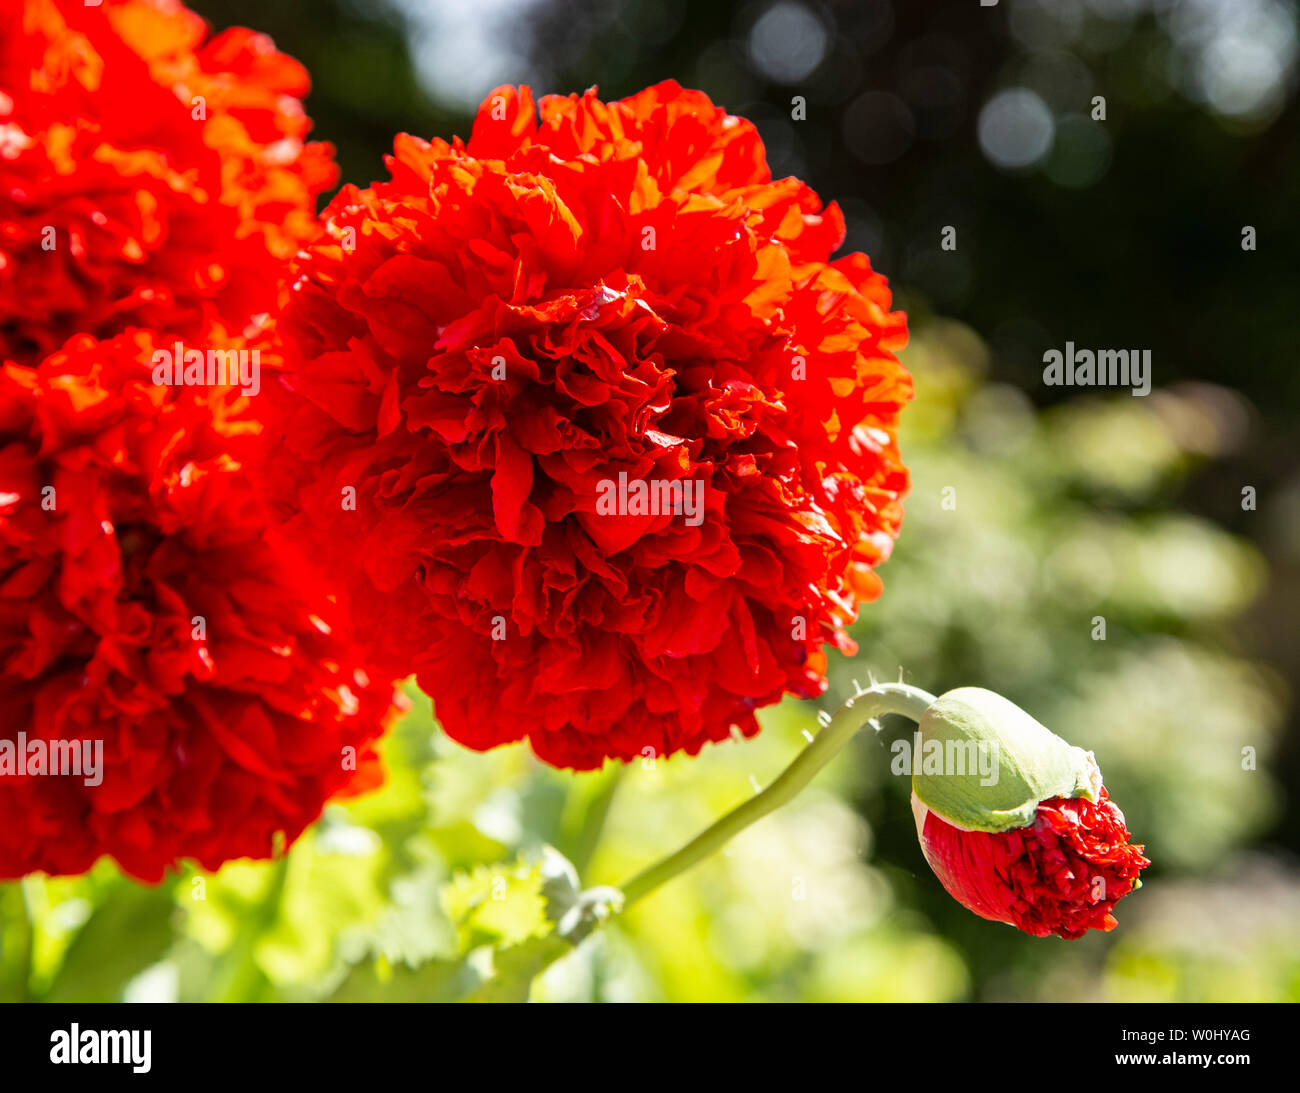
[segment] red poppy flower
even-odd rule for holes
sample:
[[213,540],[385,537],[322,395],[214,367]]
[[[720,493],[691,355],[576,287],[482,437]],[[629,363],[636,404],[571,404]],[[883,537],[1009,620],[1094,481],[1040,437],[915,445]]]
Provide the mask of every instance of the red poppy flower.
[[964,906],[983,918],[1006,923],[1035,936],[1053,934],[1077,940],[1090,929],[1111,930],[1118,924],[1112,912],[1117,901],[1140,885],[1138,873],[1150,863],[1139,846],[1130,845],[1123,815],[1102,787],[1097,800],[1054,798],[1041,802],[1031,825],[995,833],[961,830],[914,801],[923,854],[945,889]]
[[107,337],[137,325],[199,340],[214,320],[241,335],[276,311],[287,261],[316,230],[315,198],[335,180],[329,145],[303,143],[310,124],[300,100],[309,87],[304,68],[275,49],[267,37],[239,28],[210,37],[204,21],[175,0],[108,0],[90,7],[81,0],[0,0],[0,358],[33,365],[77,332]]
[[908,478],[895,444],[895,425],[912,383],[892,353],[906,342],[905,320],[864,255],[829,258],[844,236],[843,216],[796,179],[771,180],[756,129],[670,81],[608,105],[593,95],[533,99],[528,89],[500,88],[483,103],[468,142],[397,137],[388,181],[340,191],[326,213],[328,237],[311,248],[283,319],[292,406],[285,443],[299,456],[304,531],[349,594],[353,616],[378,658],[397,672],[416,672],[451,737],[480,750],[526,737],[544,761],[580,769],[652,752],[696,751],[707,741],[758,730],[753,711],[790,692],[808,697],[823,690],[824,644],[853,650],[844,628],[881,587],[874,571],[897,535]]
[[82,335],[34,369],[11,363],[0,368],[0,755],[0,878],[31,872],[78,873],[107,853],[133,875],[153,882],[182,857],[212,869],[230,858],[270,856],[278,832],[293,840],[338,790],[374,784],[373,745],[391,708],[392,685],[367,675],[336,628],[335,612],[291,551],[268,531],[264,510],[240,465],[260,444],[260,426],[237,389],[155,386],[150,364],[162,341],[137,331],[103,343]]

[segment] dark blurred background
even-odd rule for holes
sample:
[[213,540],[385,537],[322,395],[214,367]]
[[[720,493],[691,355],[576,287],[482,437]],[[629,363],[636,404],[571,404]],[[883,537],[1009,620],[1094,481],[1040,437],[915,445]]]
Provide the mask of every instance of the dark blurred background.
[[[265,31],[312,72],[315,135],[335,143],[345,181],[375,180],[395,132],[467,137],[476,103],[499,82],[528,82],[539,94],[597,87],[608,100],[671,76],[759,125],[774,175],[797,174],[847,213],[849,249],[867,251],[910,316],[914,342],[904,357],[919,385],[902,440],[916,483],[882,600],[862,615],[859,657],[835,664],[832,701],[857,671],[898,672],[933,691],[975,682],[1004,692],[1076,742],[1097,749],[1110,786],[1155,862],[1145,890],[1120,905],[1121,930],[1071,945],[1035,942],[972,917],[945,897],[920,860],[902,787],[865,740],[821,795],[650,903],[581,967],[545,981],[546,997],[779,998],[1300,998],[1300,730],[1290,692],[1300,673],[1300,377],[1295,357],[1300,216],[1296,6],[1281,0],[891,0],[707,2],[681,0],[201,0],[193,5],[219,28],[239,23]],[[561,779],[515,758],[469,756],[442,747],[444,797],[409,822],[439,848],[434,880],[543,840],[562,845]],[[721,811],[751,769],[776,770],[815,711],[787,702],[749,752],[717,748],[665,779],[636,771],[619,791],[592,871],[611,883]],[[1045,386],[1042,353],[1071,341],[1081,347],[1145,347],[1153,353],[1153,394]],[[271,950],[238,957],[256,972],[227,997],[317,996],[339,954],[300,958],[312,929],[270,918]],[[132,979],[136,996],[220,997],[220,932],[202,912],[163,953],[179,985]],[[400,885],[382,889],[368,921],[401,911]],[[809,877],[811,905],[790,904],[786,874]],[[412,860],[386,868],[408,886],[424,875]],[[204,944],[212,966],[201,972],[186,937]],[[367,822],[392,846],[383,805]],[[956,250],[940,248],[944,227],[956,228]]]

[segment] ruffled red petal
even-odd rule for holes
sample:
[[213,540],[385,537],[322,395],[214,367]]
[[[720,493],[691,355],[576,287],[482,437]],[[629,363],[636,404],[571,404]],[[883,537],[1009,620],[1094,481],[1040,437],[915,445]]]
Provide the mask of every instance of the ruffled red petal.
[[1141,845],[1130,845],[1123,815],[1102,788],[1099,800],[1056,798],[1041,802],[1031,826],[994,834],[957,829],[932,812],[926,814],[921,839],[924,855],[947,892],[982,918],[1006,923],[1036,936],[1056,935],[1075,940],[1091,929],[1110,931],[1117,923],[1112,913],[1116,903],[1135,888],[1140,871],[1150,864]]
[[[830,260],[845,234],[842,216],[797,179],[771,180],[755,127],[667,81],[620,102],[603,103],[592,93],[534,101],[527,88],[501,87],[483,103],[468,143],[397,137],[386,182],[343,189],[327,211],[328,238],[310,249],[286,312],[285,442],[298,461],[297,486],[283,501],[346,591],[355,623],[379,661],[396,672],[416,672],[448,734],[476,749],[527,738],[543,760],[571,768],[700,748],[705,742],[758,731],[753,711],[789,693],[812,697],[825,688],[823,646],[852,650],[846,631],[861,602],[879,593],[875,572],[897,536],[908,475],[895,443],[898,414],[912,394],[911,379],[892,353],[906,342],[905,319],[863,254]],[[699,483],[704,516],[698,525],[662,511],[609,514],[597,509],[602,482]]]
[[112,336],[136,325],[198,340],[214,338],[213,325],[242,337],[278,309],[288,259],[318,231],[314,199],[335,181],[331,147],[305,142],[311,124],[300,101],[309,86],[305,70],[263,36],[237,27],[209,38],[206,23],[176,0],[108,0],[90,7],[81,0],[0,0],[0,359],[35,365],[75,333]]
[[141,331],[102,343],[82,335],[34,369],[9,363],[0,372],[0,740],[83,742],[103,748],[98,785],[83,776],[0,770],[0,877],[84,872],[100,855],[111,855],[132,875],[154,882],[183,858],[213,869],[232,857],[269,857],[281,832],[290,842],[317,817],[329,796],[356,783],[374,785],[377,763],[374,747],[394,707],[391,682],[369,673],[345,637],[337,611],[290,545],[276,536],[241,463],[259,454],[262,427],[237,389],[156,387],[150,373],[155,336]]

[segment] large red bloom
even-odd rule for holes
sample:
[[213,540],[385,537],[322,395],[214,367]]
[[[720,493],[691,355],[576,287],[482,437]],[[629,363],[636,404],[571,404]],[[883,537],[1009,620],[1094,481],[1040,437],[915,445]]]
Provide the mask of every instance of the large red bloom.
[[241,336],[275,312],[288,258],[316,231],[315,198],[335,180],[329,146],[303,143],[310,124],[299,100],[309,87],[306,71],[263,36],[237,27],[210,38],[204,21],[176,0],[111,0],[89,7],[81,0],[0,0],[0,358],[33,365],[77,332],[107,337],[139,324],[196,340],[209,338],[214,319]]
[[1036,936],[1056,935],[1075,940],[1091,929],[1109,931],[1118,924],[1112,912],[1117,901],[1139,886],[1139,872],[1150,864],[1139,845],[1131,845],[1123,815],[1102,786],[1097,802],[1084,798],[1053,798],[1039,803],[1033,824],[993,834],[959,829],[922,806],[917,818],[923,853],[945,889],[962,904],[985,919],[1003,922]]
[[[156,881],[179,858],[193,858],[210,869],[233,857],[268,857],[280,831],[292,841],[336,790],[374,781],[373,746],[391,706],[392,687],[367,676],[333,626],[329,604],[288,549],[269,534],[262,507],[240,464],[261,440],[247,399],[231,388],[172,388],[151,382],[154,336],[138,331],[101,343],[82,335],[34,369],[12,363],[0,369],[0,712],[0,833],[0,876],[81,872],[106,853],[137,877]],[[25,759],[37,740],[36,753],[80,741],[102,741],[101,782],[47,773]]]
[[[796,179],[771,181],[756,128],[670,81],[609,105],[590,94],[533,101],[528,89],[501,88],[483,103],[468,143],[398,136],[387,182],[341,191],[326,213],[328,237],[311,248],[282,323],[296,405],[286,442],[299,455],[304,531],[349,594],[353,616],[384,665],[416,674],[450,736],[479,749],[527,737],[542,759],[571,768],[700,746],[730,731],[757,732],[753,711],[790,692],[811,696],[823,689],[824,643],[851,649],[844,627],[880,586],[872,567],[886,557],[898,530],[908,475],[895,446],[895,422],[912,386],[893,354],[907,335],[884,282],[861,253],[829,261],[845,232],[841,214]],[[638,509],[638,490],[662,490],[675,483],[682,510]]]

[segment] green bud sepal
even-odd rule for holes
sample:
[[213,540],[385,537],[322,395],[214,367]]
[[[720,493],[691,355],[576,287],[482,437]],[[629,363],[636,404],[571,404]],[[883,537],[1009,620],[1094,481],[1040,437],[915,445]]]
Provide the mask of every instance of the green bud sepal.
[[933,701],[921,716],[917,733],[919,748],[913,758],[912,788],[919,802],[956,828],[993,833],[1030,825],[1040,802],[1054,797],[1098,799],[1102,778],[1093,754],[1066,742],[1009,700],[983,688],[967,687],[949,691]]

